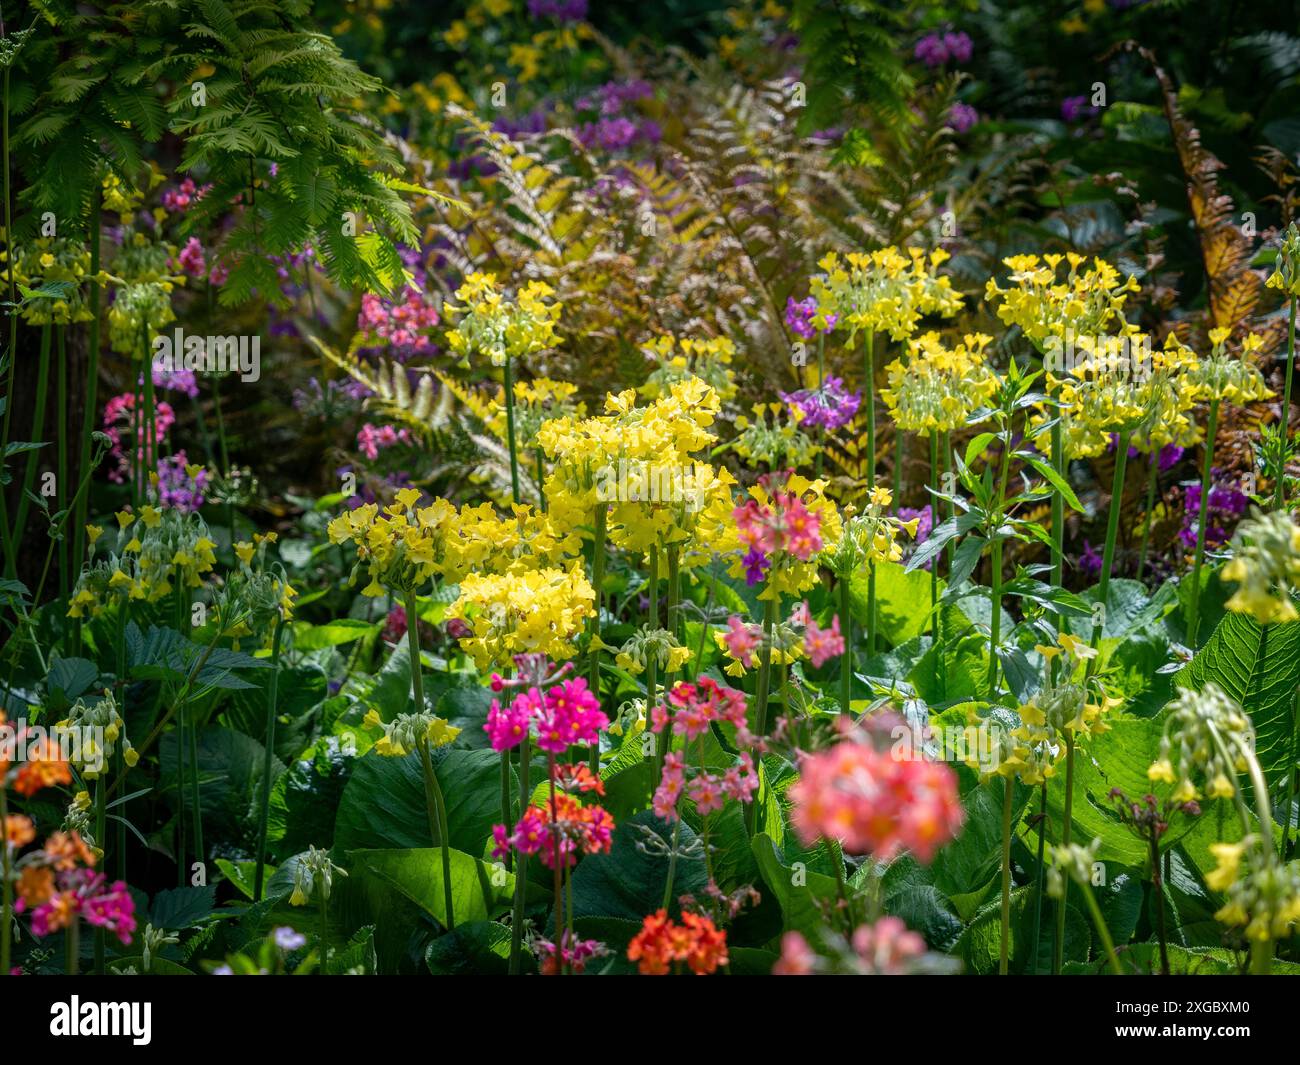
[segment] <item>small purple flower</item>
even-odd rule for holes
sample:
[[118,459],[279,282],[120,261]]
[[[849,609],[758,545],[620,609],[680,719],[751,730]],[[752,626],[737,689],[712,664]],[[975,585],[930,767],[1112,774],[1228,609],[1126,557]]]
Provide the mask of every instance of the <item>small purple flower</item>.
[[755,546],[748,551],[742,559],[745,569],[746,584],[751,587],[763,580],[770,565],[770,561],[764,552]]
[[1079,555],[1078,564],[1081,571],[1091,580],[1099,577],[1103,564],[1103,559],[1095,550],[1089,541],[1085,539],[1083,552]]
[[979,122],[979,115],[974,107],[959,101],[954,103],[950,111],[947,124],[956,134],[964,134]]
[[932,32],[921,38],[917,43],[914,50],[914,56],[928,68],[933,69],[943,66],[949,61],[964,63],[970,60],[973,50],[972,41],[965,32],[947,32],[943,34]]
[[1088,104],[1088,97],[1084,95],[1077,95],[1064,98],[1061,103],[1061,114],[1064,121],[1071,124],[1099,114],[1099,108]]
[[845,389],[842,379],[828,375],[820,389],[804,389],[791,393],[780,392],[781,399],[802,414],[802,425],[810,427],[821,427],[831,432],[850,423],[855,416],[861,403],[861,393]]
[[[786,324],[794,334],[805,339],[811,339],[819,331],[813,322],[818,310],[816,300],[810,296],[801,301],[797,301],[788,296],[784,319]],[[834,329],[837,319],[836,314],[827,315],[827,325],[824,331],[828,333]]]
[[[1249,497],[1243,492],[1239,481],[1223,477],[1222,471],[1214,467],[1211,474],[1205,541],[1207,546],[1220,546],[1230,538],[1230,526],[1234,526],[1249,505]],[[1189,549],[1195,548],[1199,527],[1201,503],[1201,485],[1194,482],[1185,487],[1183,524],[1179,534],[1181,542]]]
[[588,11],[588,0],[528,0],[528,10],[531,17],[537,19],[548,17],[554,18],[562,23],[578,22],[586,18]]
[[295,950],[305,946],[307,941],[306,936],[287,926],[283,926],[275,928],[273,934],[274,943],[281,950],[287,952]]

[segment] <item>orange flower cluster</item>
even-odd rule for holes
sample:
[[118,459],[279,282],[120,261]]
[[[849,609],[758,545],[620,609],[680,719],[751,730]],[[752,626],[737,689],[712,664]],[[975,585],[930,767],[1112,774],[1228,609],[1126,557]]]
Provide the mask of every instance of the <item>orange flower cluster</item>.
[[695,975],[709,975],[729,962],[725,931],[718,929],[709,917],[689,912],[683,914],[680,925],[669,919],[666,910],[662,909],[644,918],[642,930],[633,938],[628,948],[628,959],[637,962],[641,975],[666,975],[672,971],[675,963],[684,962]]
[[[26,751],[26,759],[16,772],[13,783],[13,790],[24,797],[30,797],[46,787],[72,784],[72,777],[68,763],[60,758],[58,747],[46,738],[31,744]],[[0,756],[0,786],[5,781],[11,764]],[[7,716],[0,710],[0,725],[6,724]],[[15,740],[22,739],[20,734]]]

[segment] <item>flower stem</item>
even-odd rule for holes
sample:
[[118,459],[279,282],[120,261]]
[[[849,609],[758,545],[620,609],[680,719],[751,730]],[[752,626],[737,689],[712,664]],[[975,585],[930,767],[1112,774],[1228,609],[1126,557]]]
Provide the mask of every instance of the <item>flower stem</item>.
[[844,640],[844,651],[841,657],[840,698],[841,713],[846,715],[850,713],[853,672],[853,640],[851,606],[851,581],[848,575],[839,578],[840,608],[841,624]]
[[513,371],[511,358],[507,353],[504,365],[504,387],[507,422],[507,432],[511,474],[512,498],[515,503],[520,503],[519,475],[515,421]]
[[1145,566],[1151,533],[1154,522],[1154,509],[1158,478],[1159,454],[1158,450],[1148,455],[1148,478],[1145,502],[1145,517],[1137,564],[1136,579],[1141,580]]
[[1123,970],[1118,960],[1113,940],[1110,934],[1104,917],[1090,885],[1084,883],[1080,884],[1092,919],[1105,950],[1109,967],[1113,975],[1124,975]]
[[[1098,598],[1104,609],[1107,605],[1109,586],[1112,573],[1120,512],[1122,508],[1123,494],[1128,451],[1131,433],[1123,430],[1118,436],[1106,536],[1098,590]],[[1090,645],[1096,649],[1100,641],[1104,622],[1102,617],[1094,621]],[[1099,659],[1093,658],[1089,663],[1095,663]]]
[[[1066,748],[1066,778],[1063,821],[1062,828],[1062,846],[1069,846],[1072,834],[1072,805],[1074,782],[1074,763],[1075,751],[1073,734],[1067,729],[1065,736]],[[1056,905],[1056,926],[1053,947],[1053,975],[1059,975],[1063,962],[1065,928],[1070,879],[1066,876],[1061,896]]]
[[[106,865],[107,852],[106,843],[106,808],[105,801],[106,783],[102,774],[96,779],[94,804],[95,818],[95,841],[101,852],[101,862]],[[94,972],[98,975],[104,975],[106,955],[106,936],[104,927],[96,927],[94,937]]]
[[1005,783],[1002,826],[1001,882],[1000,939],[999,975],[1007,975],[1009,968],[1011,877],[1011,828],[1014,780],[1013,776],[1007,776]]
[[271,664],[267,706],[267,719],[264,742],[265,746],[259,804],[259,814],[254,891],[254,902],[260,901],[263,893],[265,857],[269,818],[269,804],[276,729],[279,663],[284,622],[282,618],[277,620],[272,639]]
[[[522,967],[521,962],[522,938],[527,889],[527,858],[521,854],[515,869],[515,880],[512,910],[511,937],[508,975],[519,975]],[[521,818],[530,798],[530,764],[531,758],[529,737],[526,731],[520,745],[519,778],[520,812]],[[508,789],[503,797],[507,831],[510,826],[508,786],[508,749],[503,755],[503,788]]]
[[[1288,338],[1283,401],[1281,413],[1281,428],[1284,439],[1289,439],[1290,408],[1295,350],[1297,300],[1293,295],[1289,302]],[[1285,464],[1279,469],[1275,489],[1275,509],[1282,509],[1285,495]]]
[[[49,378],[52,326],[47,323],[41,326],[41,335],[38,374],[30,439],[39,443],[44,432],[45,414]],[[19,501],[12,540],[13,550],[9,562],[11,567],[16,565],[16,555],[21,552],[28,517],[29,503],[39,459],[39,448],[28,452],[22,484],[23,490]]]
[[867,422],[866,453],[867,468],[866,487],[868,491],[875,485],[876,455],[875,386],[874,329],[867,329],[865,334],[864,367],[864,402]]
[[[775,590],[768,588],[770,598],[764,599],[763,645],[756,696],[754,733],[760,739],[766,731],[767,705],[770,689],[772,658],[772,634],[774,626],[777,606]],[[746,803],[744,815],[747,832],[751,837],[755,831],[757,802]]]
[[668,910],[672,900],[672,891],[674,884],[678,853],[681,819],[679,815],[674,821],[668,870],[663,899],[661,908]]
[[[592,643],[598,642],[601,632],[602,586],[604,582],[607,530],[607,504],[601,500],[597,504],[595,513],[591,568],[591,582],[595,595],[592,622]],[[600,667],[599,648],[594,646],[588,651],[589,688],[595,698],[600,700]],[[600,743],[598,735],[596,741],[591,747],[589,769],[598,778],[600,770]]]
[[1199,606],[1201,595],[1200,579],[1204,556],[1205,542],[1208,519],[1210,488],[1219,409],[1219,400],[1211,400],[1207,421],[1204,458],[1201,477],[1197,534],[1192,576],[1192,594],[1189,606],[1188,645],[1195,651],[1199,626]]
[[[455,928],[451,878],[449,842],[445,811],[440,788],[430,757],[427,736],[422,735],[417,744],[420,756],[426,795],[426,809],[433,845],[441,848],[446,927],[449,932]],[[419,627],[415,591],[405,592],[405,604],[412,690],[416,713],[426,713],[423,687],[418,632]]]

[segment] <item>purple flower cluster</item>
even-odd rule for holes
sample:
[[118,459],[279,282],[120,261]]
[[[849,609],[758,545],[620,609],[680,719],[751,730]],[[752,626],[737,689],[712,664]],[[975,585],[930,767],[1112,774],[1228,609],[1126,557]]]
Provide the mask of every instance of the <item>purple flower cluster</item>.
[[1061,103],[1061,114],[1064,121],[1071,124],[1097,115],[1100,110],[1097,106],[1089,105],[1087,95],[1078,95],[1065,98]]
[[[806,339],[812,338],[818,331],[812,320],[818,312],[816,300],[811,296],[801,301],[795,301],[793,297],[788,297],[784,320],[788,328],[796,335]],[[836,325],[837,315],[827,315],[827,328],[823,331],[829,333]]]
[[959,101],[952,105],[946,125],[958,134],[963,134],[973,127],[979,120],[979,115],[975,108],[963,102]]
[[175,509],[183,513],[196,513],[205,503],[205,493],[208,483],[208,472],[200,468],[193,477],[187,470],[188,460],[185,450],[180,450],[173,455],[158,462],[158,469],[160,502],[163,507]]
[[[1209,507],[1206,524],[1206,546],[1219,546],[1226,542],[1231,534],[1230,526],[1234,526],[1246,509],[1249,499],[1236,478],[1223,476],[1219,469],[1212,468],[1209,496]],[[1200,518],[1201,496],[1201,485],[1193,482],[1185,487],[1184,521],[1179,536],[1184,545],[1190,549],[1195,549]]]
[[965,32],[947,32],[942,34],[933,32],[921,38],[915,46],[914,56],[932,70],[942,66],[949,62],[964,63],[969,61],[972,55],[972,41]]
[[588,0],[528,0],[528,10],[531,17],[537,19],[548,17],[553,18],[562,23],[567,23],[583,21],[588,14]]
[[171,369],[154,364],[152,368],[151,375],[155,388],[170,391],[180,392],[191,398],[197,398],[199,394],[195,371],[184,369]]
[[575,106],[580,114],[594,114],[593,120],[580,123],[576,131],[580,142],[588,149],[597,148],[611,152],[627,149],[639,142],[655,144],[662,138],[662,129],[654,120],[626,113],[641,101],[653,96],[653,87],[643,79],[625,82],[609,82],[577,100]]
[[820,427],[832,432],[850,423],[856,415],[862,400],[861,393],[845,389],[842,379],[834,376],[827,376],[821,388],[800,390],[792,393],[781,392],[781,399],[793,409],[802,414],[802,425],[808,427]]

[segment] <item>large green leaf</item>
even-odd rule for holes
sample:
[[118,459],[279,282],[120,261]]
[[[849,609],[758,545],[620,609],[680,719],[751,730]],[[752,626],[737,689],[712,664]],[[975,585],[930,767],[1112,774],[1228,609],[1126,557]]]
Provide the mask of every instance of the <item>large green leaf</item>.
[[[573,912],[575,917],[610,917],[639,922],[662,906],[669,873],[669,857],[644,847],[649,830],[666,842],[672,838],[673,827],[646,810],[616,826],[610,853],[585,856],[572,874]],[[680,857],[675,868],[670,896],[671,909],[676,910],[676,899],[683,894],[693,893],[699,896],[707,882],[703,860]],[[678,843],[683,849],[695,841],[695,835],[688,825],[681,822]]]
[[[428,847],[431,843],[420,757],[414,753],[401,757],[384,757],[372,752],[356,761],[339,803],[335,827],[335,845],[343,849],[394,847]],[[468,750],[441,748],[433,753],[434,771],[446,803],[451,846],[471,854],[482,855],[495,823],[500,822],[500,757],[490,749]]]
[[1285,778],[1291,763],[1293,735],[1293,702],[1300,679],[1300,621],[1262,626],[1247,614],[1228,613],[1182,675],[1187,686],[1197,691],[1212,682],[1244,707],[1256,727],[1256,753],[1270,783]]
[[[348,851],[348,860],[359,875],[372,875],[416,904],[442,924],[446,924],[442,860],[440,848],[378,849]],[[458,850],[451,850],[450,855],[452,902],[457,923],[490,920],[508,909],[513,896],[514,876]]]
[[799,866],[803,863],[788,863],[771,838],[759,832],[752,839],[752,849],[764,882],[780,904],[786,929],[798,931],[808,936],[816,936],[826,923],[825,915],[826,907],[834,903],[839,889],[835,878]]

